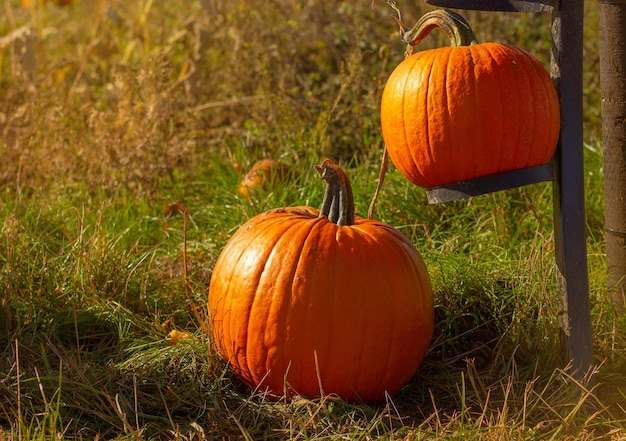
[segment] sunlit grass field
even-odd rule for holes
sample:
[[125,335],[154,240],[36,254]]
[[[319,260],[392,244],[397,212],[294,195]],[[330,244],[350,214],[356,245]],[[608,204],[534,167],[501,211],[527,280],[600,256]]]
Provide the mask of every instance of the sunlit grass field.
[[[626,439],[626,322],[614,313],[605,283],[602,162],[596,3],[586,4],[585,45],[585,180],[590,293],[596,367],[591,382],[571,377],[561,351],[556,293],[552,214],[552,185],[543,183],[446,204],[428,205],[424,190],[412,185],[390,165],[377,204],[376,217],[402,231],[423,255],[435,290],[435,334],[427,357],[409,385],[381,404],[347,403],[333,396],[274,401],[243,384],[216,353],[209,335],[207,296],[213,265],[230,236],[249,218],[271,208],[296,205],[320,207],[324,186],[312,167],[328,156],[340,162],[352,181],[358,215],[365,216],[376,188],[383,146],[379,116],[380,96],[387,77],[404,56],[394,9],[386,2],[270,1],[261,6],[244,0],[221,1],[79,0],[71,7],[37,1],[27,9],[17,0],[0,3],[0,37],[22,35],[0,50],[0,440],[91,439],[295,439],[461,439],[465,440]],[[549,15],[467,12],[479,40],[509,42],[525,48],[549,66]],[[250,202],[236,191],[244,172],[265,156],[287,163],[298,176],[255,193]],[[419,2],[396,2],[403,24],[410,27],[429,7]],[[445,37],[436,33],[421,45],[427,49],[445,44]],[[171,331],[188,332],[191,337],[173,341]]]

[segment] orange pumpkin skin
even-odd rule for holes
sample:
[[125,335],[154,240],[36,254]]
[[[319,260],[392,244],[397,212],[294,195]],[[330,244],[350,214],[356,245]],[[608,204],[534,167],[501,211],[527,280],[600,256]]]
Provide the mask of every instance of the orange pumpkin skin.
[[270,211],[252,218],[235,233],[218,258],[210,284],[209,303],[213,337],[218,349],[234,370],[248,385],[278,396],[299,394],[315,398],[322,394],[336,394],[346,400],[380,401],[386,393],[393,394],[408,382],[422,361],[432,337],[434,316],[433,295],[427,270],[418,252],[402,234],[384,223],[356,217],[353,225],[338,226],[312,207],[294,207]]
[[560,121],[559,99],[552,81],[544,67],[527,52],[513,46],[494,43],[484,43],[469,46],[447,47],[416,52],[398,65],[389,78],[384,89],[381,104],[381,122],[383,137],[393,163],[407,179],[419,186],[427,188],[483,176],[544,164],[550,161],[555,151],[559,135]]

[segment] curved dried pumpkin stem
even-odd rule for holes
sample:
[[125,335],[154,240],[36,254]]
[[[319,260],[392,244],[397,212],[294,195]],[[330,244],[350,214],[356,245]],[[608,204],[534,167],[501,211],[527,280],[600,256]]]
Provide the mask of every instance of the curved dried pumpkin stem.
[[433,29],[438,28],[442,29],[448,35],[451,47],[466,46],[477,44],[477,38],[467,21],[459,14],[452,11],[440,9],[428,12],[422,16],[413,28],[403,34],[402,40],[409,45],[409,52],[412,52],[412,47],[420,43]]
[[383,185],[387,168],[388,160],[388,151],[386,145],[383,147],[383,151],[377,186],[368,211],[368,219],[373,221],[375,211],[376,203]]
[[329,221],[341,226],[348,226],[354,224],[355,220],[355,213],[353,195],[350,182],[344,171],[330,159],[325,159],[320,166],[314,166],[320,176],[327,184],[320,212],[320,216],[328,217]]

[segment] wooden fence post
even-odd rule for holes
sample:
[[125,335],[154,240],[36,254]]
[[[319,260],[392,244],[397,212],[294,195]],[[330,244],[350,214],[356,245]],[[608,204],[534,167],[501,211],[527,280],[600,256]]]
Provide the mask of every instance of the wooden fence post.
[[592,337],[590,317],[588,272],[586,246],[586,229],[584,191],[582,68],[584,0],[569,0],[566,4],[554,8],[552,19],[552,75],[559,91],[561,104],[561,135],[556,154],[555,169],[554,205],[555,248],[557,267],[557,282],[560,306],[559,315],[565,357],[573,363],[573,373],[579,377],[583,376],[593,364]]
[[599,0],[600,30],[600,77],[602,93],[602,123],[604,166],[605,219],[606,243],[607,282],[617,314],[626,314],[626,102],[626,0]]
[[[571,371],[576,378],[583,378],[593,365],[592,335],[589,298],[584,190],[582,75],[584,0],[425,0],[430,4],[448,8],[516,12],[551,12],[552,76],[559,93],[561,113],[561,130],[559,143],[553,162],[547,166],[519,170],[434,188],[427,191],[427,196],[430,203],[446,202],[547,180],[553,180],[554,228],[558,294],[560,308],[559,317],[561,328],[564,362],[572,362]],[[626,0],[603,0],[607,3],[623,4]]]

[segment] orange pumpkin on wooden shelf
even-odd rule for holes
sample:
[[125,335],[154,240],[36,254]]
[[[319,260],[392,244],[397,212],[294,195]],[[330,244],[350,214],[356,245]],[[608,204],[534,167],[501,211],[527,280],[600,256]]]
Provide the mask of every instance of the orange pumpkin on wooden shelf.
[[395,68],[384,87],[381,104],[381,122],[383,137],[393,163],[405,177],[416,185],[428,188],[494,174],[545,164],[552,159],[559,138],[560,122],[560,105],[556,90],[549,74],[539,61],[522,49],[507,44],[491,43],[478,44],[470,27],[461,16],[450,11],[438,10],[425,14],[412,30],[404,34],[404,39],[411,47],[419,43],[431,30],[439,27],[446,30],[452,46],[421,51],[409,56]]
[[434,312],[432,287],[426,267],[418,252],[408,239],[395,229],[384,223],[355,216],[350,182],[344,172],[329,159],[315,169],[326,182],[326,191],[321,210],[305,206],[276,209],[256,216],[239,228],[222,251],[215,265],[209,288],[209,308],[214,342],[235,373],[250,386],[277,396],[298,394],[310,397],[333,393],[346,400],[379,401],[403,387],[417,370],[429,346],[433,331]]
[[278,182],[283,181],[293,173],[291,167],[281,162],[270,159],[263,159],[256,162],[241,181],[238,188],[238,193],[250,201],[254,192],[258,190],[266,191]]

